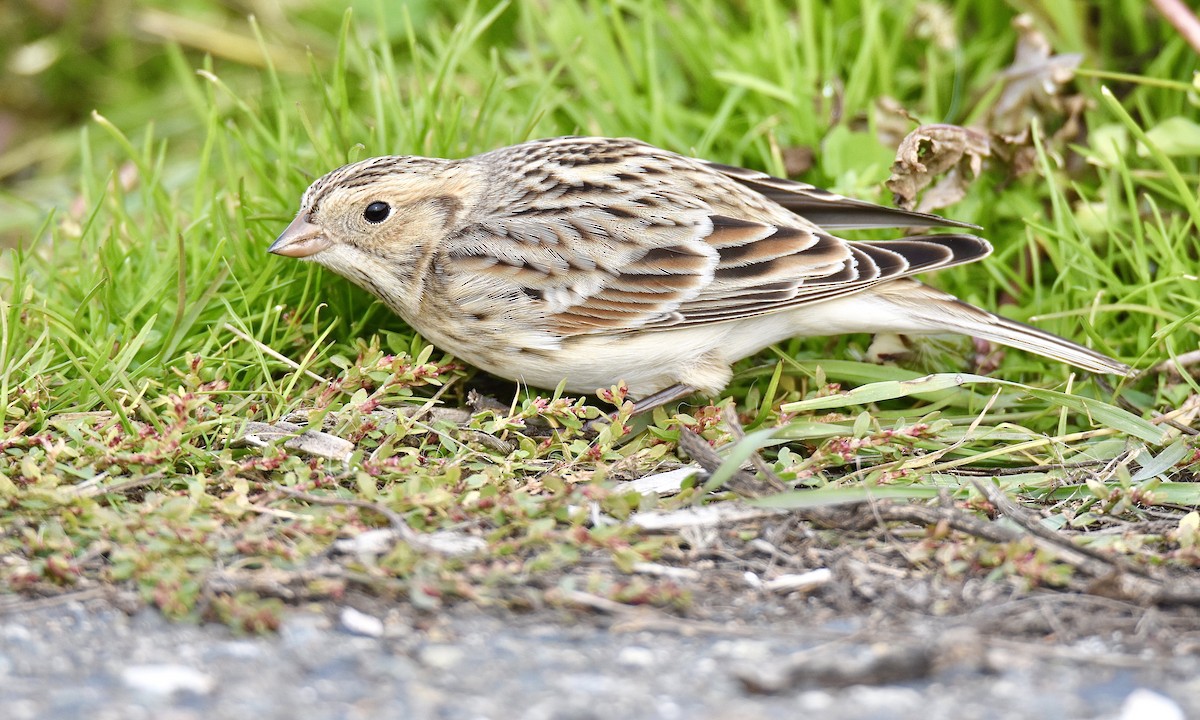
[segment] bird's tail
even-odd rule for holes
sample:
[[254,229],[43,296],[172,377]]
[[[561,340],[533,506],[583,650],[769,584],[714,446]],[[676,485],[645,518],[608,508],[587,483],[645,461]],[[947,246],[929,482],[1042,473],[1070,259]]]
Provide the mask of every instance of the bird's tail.
[[1132,377],[1137,372],[1126,364],[1049,332],[993,314],[957,299],[950,295],[910,280],[881,284],[875,291],[898,305],[902,305],[914,320],[928,327],[930,332],[957,332],[1045,356],[1092,372]]
[[1111,374],[1129,377],[1136,375],[1136,371],[1126,364],[1061,337],[1025,324],[992,314],[989,324],[974,325],[962,331],[973,336],[1048,357],[1098,374]]

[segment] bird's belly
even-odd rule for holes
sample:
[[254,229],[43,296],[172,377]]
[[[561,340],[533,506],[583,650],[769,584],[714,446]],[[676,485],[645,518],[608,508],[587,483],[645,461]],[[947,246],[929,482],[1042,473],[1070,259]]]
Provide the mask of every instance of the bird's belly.
[[706,392],[716,393],[729,381],[729,363],[756,352],[785,337],[772,332],[774,326],[758,323],[757,318],[735,323],[726,323],[668,330],[638,332],[614,335],[589,335],[566,338],[558,349],[511,348],[501,368],[485,359],[478,365],[494,374],[515,379],[535,387],[552,388],[565,381],[566,390],[576,393],[590,393],[624,380],[633,397],[642,397],[675,384],[686,384]]
[[608,335],[578,335],[547,343],[545,334],[519,333],[477,324],[469,332],[455,333],[447,327],[422,329],[422,334],[442,349],[494,375],[538,388],[553,389],[565,380],[565,390],[574,393],[591,393],[625,380],[633,397],[641,397],[681,382],[708,393],[718,393],[730,379],[730,364],[790,337],[829,335],[851,332],[911,331],[888,303],[865,293],[854,296],[808,305],[792,310],[724,322],[671,329]]
[[678,369],[686,355],[657,341],[662,332],[642,335],[577,337],[566,340],[559,349],[509,348],[506,357],[498,364],[495,358],[483,359],[478,365],[493,374],[519,381],[530,386],[550,389],[556,387],[565,380],[565,390],[574,393],[594,393],[597,389],[608,388],[623,380],[634,397],[647,395],[675,383]]

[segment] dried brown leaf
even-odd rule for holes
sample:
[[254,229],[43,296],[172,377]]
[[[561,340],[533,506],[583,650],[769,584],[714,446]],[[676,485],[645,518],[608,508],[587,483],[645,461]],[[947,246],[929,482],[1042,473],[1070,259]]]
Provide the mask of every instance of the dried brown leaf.
[[1019,34],[1013,62],[1000,76],[1006,86],[989,113],[988,126],[992,132],[1002,135],[1016,135],[1028,127],[1032,118],[1050,112],[1067,115],[1063,92],[1064,87],[1074,79],[1074,72],[1082,60],[1082,55],[1073,53],[1056,55],[1044,35],[1036,29],[1033,19],[1027,14],[1014,18],[1013,25]]
[[[965,195],[966,188],[981,172],[983,158],[991,155],[991,144],[986,134],[974,129],[951,125],[937,124],[921,126],[909,133],[900,144],[887,186],[895,195],[896,203],[904,209],[930,212],[953,204]],[[918,206],[916,199],[918,194],[941,176],[940,180],[923,196]]]

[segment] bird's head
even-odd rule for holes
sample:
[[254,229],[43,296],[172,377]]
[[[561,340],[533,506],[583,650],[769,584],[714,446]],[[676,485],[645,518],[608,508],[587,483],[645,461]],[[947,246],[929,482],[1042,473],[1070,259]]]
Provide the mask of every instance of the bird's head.
[[478,200],[480,188],[475,168],[453,161],[414,157],[388,156],[368,159],[339,168],[316,180],[303,195],[299,213],[268,249],[273,254],[316,262],[342,275],[397,307],[395,293],[403,293],[425,251],[459,227]]

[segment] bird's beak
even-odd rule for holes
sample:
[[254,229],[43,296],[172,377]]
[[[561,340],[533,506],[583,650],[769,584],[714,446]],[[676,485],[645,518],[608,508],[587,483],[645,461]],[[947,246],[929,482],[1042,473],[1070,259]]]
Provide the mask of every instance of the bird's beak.
[[329,247],[331,243],[323,234],[322,228],[308,220],[308,213],[303,212],[293,220],[268,249],[270,253],[293,258],[304,258],[315,254]]

